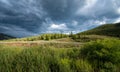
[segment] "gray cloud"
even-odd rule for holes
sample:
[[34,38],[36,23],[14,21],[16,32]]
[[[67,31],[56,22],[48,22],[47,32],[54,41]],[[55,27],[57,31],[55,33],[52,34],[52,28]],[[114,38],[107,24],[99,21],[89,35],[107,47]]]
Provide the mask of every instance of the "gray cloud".
[[[1,33],[5,33],[19,37],[28,36],[44,33],[51,32],[57,32],[61,31],[65,33],[72,31],[75,33],[93,28],[102,24],[107,23],[119,22],[120,20],[120,1],[118,0],[0,0],[0,31]],[[61,29],[62,28],[64,29]]]

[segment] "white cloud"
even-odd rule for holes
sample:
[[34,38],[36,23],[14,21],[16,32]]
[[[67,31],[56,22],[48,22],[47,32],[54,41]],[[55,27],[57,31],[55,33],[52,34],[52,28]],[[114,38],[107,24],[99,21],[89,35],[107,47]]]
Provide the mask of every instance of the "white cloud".
[[86,4],[84,6],[81,10],[85,10],[90,8],[94,6],[97,1],[98,0],[86,0]]
[[97,1],[98,0],[86,0],[85,3],[85,5],[77,11],[77,14],[81,14],[85,15],[88,14],[95,5]]
[[[118,4],[116,4],[117,0],[115,0],[115,3],[114,0],[86,0],[85,4],[83,5],[84,6],[78,9],[77,13],[76,14],[80,16],[86,16],[86,17],[98,17],[98,16],[104,15],[104,16],[107,15],[108,13],[113,13],[114,14],[116,12],[116,9],[118,9]],[[119,12],[119,9],[118,12]],[[109,15],[109,16],[111,16]],[[115,4],[116,4],[116,5]]]
[[67,29],[67,28],[66,24],[62,23],[64,24],[51,24],[51,27],[50,25],[49,29],[53,29],[60,30]]
[[120,14],[120,8],[118,8],[117,11],[118,14]]
[[96,26],[106,24],[107,23],[107,19],[103,20],[90,20],[84,23],[86,24],[83,24],[87,26],[86,27]]
[[98,21],[98,20],[93,23],[100,25],[106,24],[106,21]]
[[119,23],[120,22],[120,18],[118,18],[113,22],[115,23]]
[[72,20],[72,25],[75,26],[79,25],[78,24],[78,22],[74,20],[73,22]]
[[88,21],[87,21],[83,24],[79,26],[79,31],[83,31],[94,28],[95,27],[102,25],[107,23],[107,20],[90,20]]

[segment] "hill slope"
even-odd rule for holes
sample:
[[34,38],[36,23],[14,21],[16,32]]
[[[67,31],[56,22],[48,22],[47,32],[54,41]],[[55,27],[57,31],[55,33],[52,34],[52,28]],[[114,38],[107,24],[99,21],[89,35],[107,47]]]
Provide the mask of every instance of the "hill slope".
[[15,37],[10,36],[2,33],[0,33],[0,40],[5,40],[15,38]]
[[47,41],[57,39],[66,38],[69,36],[65,34],[55,34],[57,33],[54,34],[50,33],[52,34],[47,33],[49,34],[43,34],[36,36],[28,37],[22,38],[12,39],[12,41],[32,41],[45,40],[49,40]]
[[102,35],[107,36],[120,37],[120,23],[115,23],[117,24],[106,24],[95,28],[84,32],[77,34],[80,35],[78,34],[83,35]]

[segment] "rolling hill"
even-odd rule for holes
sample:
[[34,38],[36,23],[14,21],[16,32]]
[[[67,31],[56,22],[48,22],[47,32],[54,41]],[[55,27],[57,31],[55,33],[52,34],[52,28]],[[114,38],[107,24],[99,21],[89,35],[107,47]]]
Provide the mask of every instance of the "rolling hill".
[[[83,42],[87,42],[93,40],[102,39],[109,38],[120,37],[120,23],[115,23],[117,24],[106,24],[95,28],[87,31],[76,34],[72,34],[68,35],[64,34],[43,34],[36,36],[29,37],[23,38],[12,39],[11,41],[34,41],[45,40],[49,41],[50,40],[54,40],[58,41],[56,40],[62,41],[66,41],[71,40],[69,41]],[[3,35],[5,34],[0,34],[2,40],[3,39],[7,39],[11,38],[11,36]]]
[[109,36],[116,37],[120,37],[120,23],[115,23],[117,24],[106,24],[95,28],[84,32],[78,33],[78,35],[100,35]]
[[57,39],[66,38],[69,36],[65,34],[58,34],[54,33],[52,34],[46,33],[48,34],[43,34],[36,36],[29,37],[21,38],[11,39],[11,41],[36,41],[43,40],[47,40],[47,41],[56,39],[57,41]]
[[0,40],[3,40],[12,39],[16,37],[12,37],[12,36],[1,33],[0,34]]

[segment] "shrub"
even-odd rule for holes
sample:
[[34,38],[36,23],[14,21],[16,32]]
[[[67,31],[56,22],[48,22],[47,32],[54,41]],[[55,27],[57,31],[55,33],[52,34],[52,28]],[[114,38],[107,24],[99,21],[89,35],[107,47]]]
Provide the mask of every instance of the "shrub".
[[[119,64],[120,60],[120,41],[115,39],[106,39],[104,40],[100,40],[88,43],[81,49],[81,56],[82,54],[83,58],[86,58],[89,62],[90,63],[92,64],[95,69],[95,72],[100,71],[100,69],[107,69],[108,70],[116,68],[115,67],[115,65]],[[109,66],[110,64],[111,66],[112,67]]]

